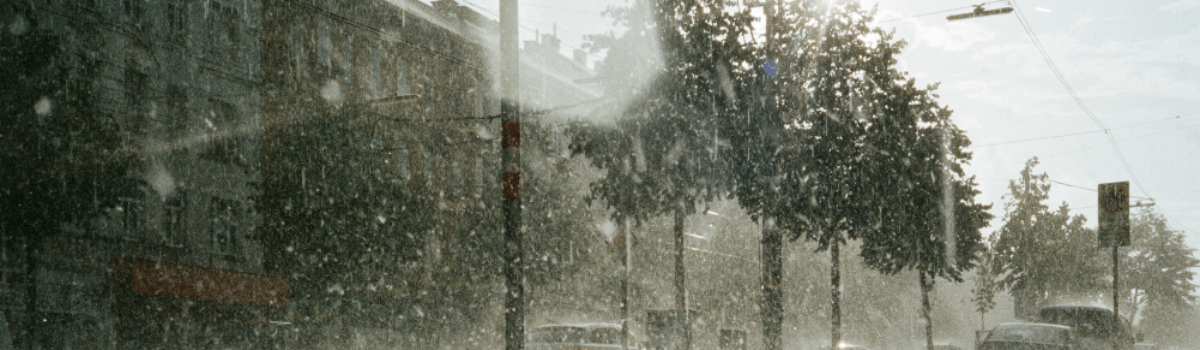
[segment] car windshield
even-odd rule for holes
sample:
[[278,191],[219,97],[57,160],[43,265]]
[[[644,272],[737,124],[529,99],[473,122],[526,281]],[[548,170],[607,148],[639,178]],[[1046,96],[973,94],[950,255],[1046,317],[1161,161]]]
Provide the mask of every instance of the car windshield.
[[592,328],[589,333],[588,340],[589,343],[600,344],[621,344],[621,332],[619,328]]
[[991,342],[1009,342],[1024,343],[1047,344],[1066,344],[1068,338],[1069,330],[1057,327],[1036,326],[1030,325],[1022,325],[1018,326],[999,326],[994,329],[986,341]]
[[561,327],[550,327],[538,328],[531,333],[530,340],[531,343],[560,343],[573,344],[584,343],[585,339],[588,338],[587,328],[563,326]]
[[1081,350],[1135,350],[1135,340],[1166,350],[1200,350],[1200,257],[1200,0],[0,0],[0,350],[329,350],[727,350],[975,350],[999,324],[1036,324],[1070,326]]
[[1074,328],[1079,336],[1084,337],[1108,339],[1114,334],[1114,329],[1119,332],[1120,328],[1113,326],[1115,325],[1111,311],[1100,309],[1076,308],[1046,308],[1040,311],[1039,316],[1040,320],[1044,322],[1066,325]]

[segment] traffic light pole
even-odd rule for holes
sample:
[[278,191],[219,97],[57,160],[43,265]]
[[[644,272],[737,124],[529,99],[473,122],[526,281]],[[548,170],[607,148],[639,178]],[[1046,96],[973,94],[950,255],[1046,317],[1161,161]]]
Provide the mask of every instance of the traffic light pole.
[[521,187],[521,171],[520,152],[521,136],[519,99],[518,0],[500,0],[499,28],[500,32],[500,76],[502,93],[501,106],[502,148],[501,181],[503,194],[503,271],[506,285],[505,302],[505,350],[524,350],[524,284],[522,232]]

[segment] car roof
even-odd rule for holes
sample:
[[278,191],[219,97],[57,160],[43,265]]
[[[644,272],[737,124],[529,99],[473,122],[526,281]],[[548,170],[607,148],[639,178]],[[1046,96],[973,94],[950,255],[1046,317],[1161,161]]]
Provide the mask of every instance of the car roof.
[[548,324],[539,326],[534,328],[535,329],[547,328],[556,327],[568,327],[591,328],[621,328],[620,324],[614,323],[605,323],[598,322],[594,323],[564,323]]
[[1034,326],[1054,328],[1058,328],[1062,329],[1071,330],[1072,327],[1056,324],[1045,323],[1031,322],[1007,322],[996,326],[997,328],[1001,327],[1012,326]]
[[1055,306],[1047,306],[1040,308],[1043,310],[1089,310],[1111,312],[1111,309],[1103,307],[1094,306],[1078,305],[1059,305]]

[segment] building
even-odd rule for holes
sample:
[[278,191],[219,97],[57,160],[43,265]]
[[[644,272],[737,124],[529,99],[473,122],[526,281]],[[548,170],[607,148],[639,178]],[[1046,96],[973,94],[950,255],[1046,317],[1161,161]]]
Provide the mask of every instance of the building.
[[[498,255],[500,130],[497,22],[450,0],[425,3],[414,0],[264,0],[262,13],[263,53],[263,160],[265,195],[277,204],[263,211],[268,237],[266,265],[276,273],[291,276],[295,347],[424,348],[479,346],[493,340],[496,327],[502,326],[499,269],[488,257]],[[540,40],[527,42],[520,61],[524,109],[552,121],[554,108],[596,100],[600,92],[574,84],[574,80],[593,76],[582,56],[577,61],[558,54],[557,38],[548,34]],[[347,176],[324,156],[309,157],[317,151],[284,141],[336,118],[345,118],[352,136],[333,157],[347,157],[369,181],[326,180],[327,171]],[[393,201],[410,201],[416,208],[372,202],[340,215],[308,193],[328,193],[351,187],[375,188],[368,196],[391,196],[377,191],[382,186],[406,193]],[[375,252],[348,256],[329,253],[345,235],[375,240],[363,247]],[[313,257],[319,260],[370,259],[348,272],[304,261]],[[304,214],[284,208],[319,205],[321,209]],[[353,223],[341,226],[311,225],[313,221]]]
[[99,77],[90,82],[104,112],[119,117],[122,135],[131,149],[137,149],[141,165],[130,175],[146,183],[141,192],[85,226],[69,228],[64,233],[46,237],[42,255],[28,259],[17,245],[7,241],[0,257],[0,308],[6,321],[0,325],[0,334],[10,333],[19,347],[31,338],[23,321],[26,268],[32,265],[39,323],[32,338],[47,349],[103,348],[116,349],[164,348],[248,348],[270,343],[275,327],[272,322],[285,313],[288,304],[286,279],[263,274],[263,248],[255,234],[261,220],[252,205],[260,175],[258,153],[261,78],[260,5],[256,0],[52,0],[21,2],[36,30],[54,32],[71,54],[98,65]]

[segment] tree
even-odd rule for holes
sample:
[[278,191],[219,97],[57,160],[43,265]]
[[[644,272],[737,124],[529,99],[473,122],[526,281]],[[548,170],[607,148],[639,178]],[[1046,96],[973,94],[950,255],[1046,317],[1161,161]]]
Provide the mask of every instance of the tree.
[[1192,254],[1196,251],[1185,244],[1183,232],[1170,228],[1164,216],[1150,209],[1144,209],[1131,217],[1131,232],[1132,240],[1129,251],[1122,255],[1128,258],[1121,263],[1121,277],[1123,304],[1130,307],[1122,309],[1130,320],[1140,319],[1145,323],[1161,323],[1158,318],[1172,314],[1177,310],[1190,309],[1197,299],[1193,294],[1197,286],[1192,282],[1194,275],[1192,269],[1200,265],[1200,261]]
[[951,110],[938,105],[932,92],[934,88],[916,89],[914,81],[897,74],[899,83],[879,87],[886,91],[877,107],[892,118],[877,121],[877,127],[886,131],[872,136],[887,138],[870,144],[882,146],[874,160],[893,172],[876,176],[872,193],[877,193],[880,216],[876,227],[862,231],[863,246],[860,253],[867,265],[886,274],[894,274],[906,269],[917,271],[922,298],[922,312],[926,328],[926,346],[932,348],[932,322],[929,295],[938,276],[957,283],[962,281],[961,272],[972,268],[974,259],[983,248],[980,229],[987,226],[992,216],[987,211],[991,206],[974,202],[974,197],[979,194],[973,177],[967,177],[962,167],[971,159],[971,154],[963,149],[971,142],[950,120]]
[[1090,299],[1103,295],[1110,286],[1108,269],[1111,263],[1096,249],[1096,231],[1084,227],[1085,218],[1081,215],[1071,215],[1067,204],[1063,203],[1057,210],[1051,211],[1043,202],[1048,196],[1050,186],[1046,173],[1035,174],[1033,169],[1038,163],[1037,158],[1027,161],[1019,179],[1010,181],[1008,199],[1005,209],[1004,223],[996,233],[993,248],[996,254],[994,262],[997,273],[1002,275],[999,281],[1003,289],[1010,291],[1014,298],[1015,315],[1020,318],[1031,318],[1038,308],[1048,302],[1062,298]]
[[[957,276],[957,270],[970,267],[969,260],[979,241],[978,228],[987,223],[986,207],[974,203],[974,183],[963,177],[960,166],[970,155],[962,151],[968,141],[949,121],[949,111],[936,105],[929,90],[916,88],[914,82],[895,69],[895,58],[904,44],[871,24],[872,12],[851,1],[826,6],[815,2],[796,2],[782,8],[771,21],[776,27],[766,32],[784,44],[764,48],[759,57],[778,57],[778,61],[757,62],[750,66],[763,68],[743,72],[739,96],[753,96],[727,127],[734,150],[738,201],[754,215],[773,219],[792,241],[801,238],[818,243],[817,249],[830,251],[832,346],[841,342],[839,247],[849,240],[864,239],[861,254],[871,267],[894,272],[908,267],[936,276]],[[940,204],[948,202],[942,194],[947,192],[956,223],[957,249],[965,254],[954,263],[944,263],[940,250],[928,249],[910,259],[892,258],[900,252],[914,252],[912,245],[938,247],[945,232]],[[764,270],[774,264],[764,260]],[[777,72],[766,67],[777,63]],[[948,183],[950,191],[940,190]]]
[[8,24],[0,39],[0,81],[6,82],[0,92],[0,168],[12,170],[0,179],[0,202],[6,203],[5,210],[0,211],[0,230],[20,240],[25,259],[25,294],[24,345],[30,349],[39,347],[40,338],[52,336],[38,328],[37,270],[44,243],[48,238],[63,234],[68,228],[86,229],[88,221],[120,206],[122,198],[136,197],[140,192],[137,173],[138,155],[130,149],[115,116],[100,111],[92,87],[100,72],[100,62],[81,53],[67,50],[63,38],[41,30],[26,5],[10,4],[0,8]]
[[301,110],[311,110],[312,115],[295,124],[280,126],[264,134],[264,179],[259,197],[255,202],[264,219],[261,231],[267,255],[264,259],[267,270],[289,276],[293,297],[305,300],[330,301],[347,294],[354,296],[387,272],[418,259],[423,252],[425,239],[433,224],[425,210],[433,204],[424,187],[406,185],[395,174],[388,172],[383,153],[370,142],[377,139],[375,123],[380,117],[365,106],[338,107],[316,103]]
[[980,252],[978,264],[976,266],[975,284],[971,291],[972,295],[971,301],[975,304],[976,310],[980,315],[980,330],[986,330],[986,325],[984,319],[986,313],[994,309],[996,304],[995,299],[998,285],[995,281],[997,277],[993,265],[994,255],[987,247]]
[[[718,87],[728,78],[729,62],[736,60],[743,50],[737,39],[748,31],[748,12],[729,12],[724,1],[712,0],[635,2],[631,8],[610,9],[607,13],[628,28],[619,39],[612,34],[587,36],[593,49],[610,49],[600,74],[611,99],[630,102],[618,114],[615,127],[576,128],[572,152],[587,155],[595,167],[606,170],[606,176],[592,185],[593,198],[603,199],[618,222],[642,222],[652,216],[668,213],[674,216],[676,310],[686,310],[683,250],[685,217],[695,212],[698,202],[711,200],[723,194],[721,147],[719,137],[720,108],[727,100]],[[636,79],[644,73],[654,77],[644,84]],[[690,348],[690,335],[685,327],[685,348]],[[661,57],[661,61],[648,60],[644,57]]]

